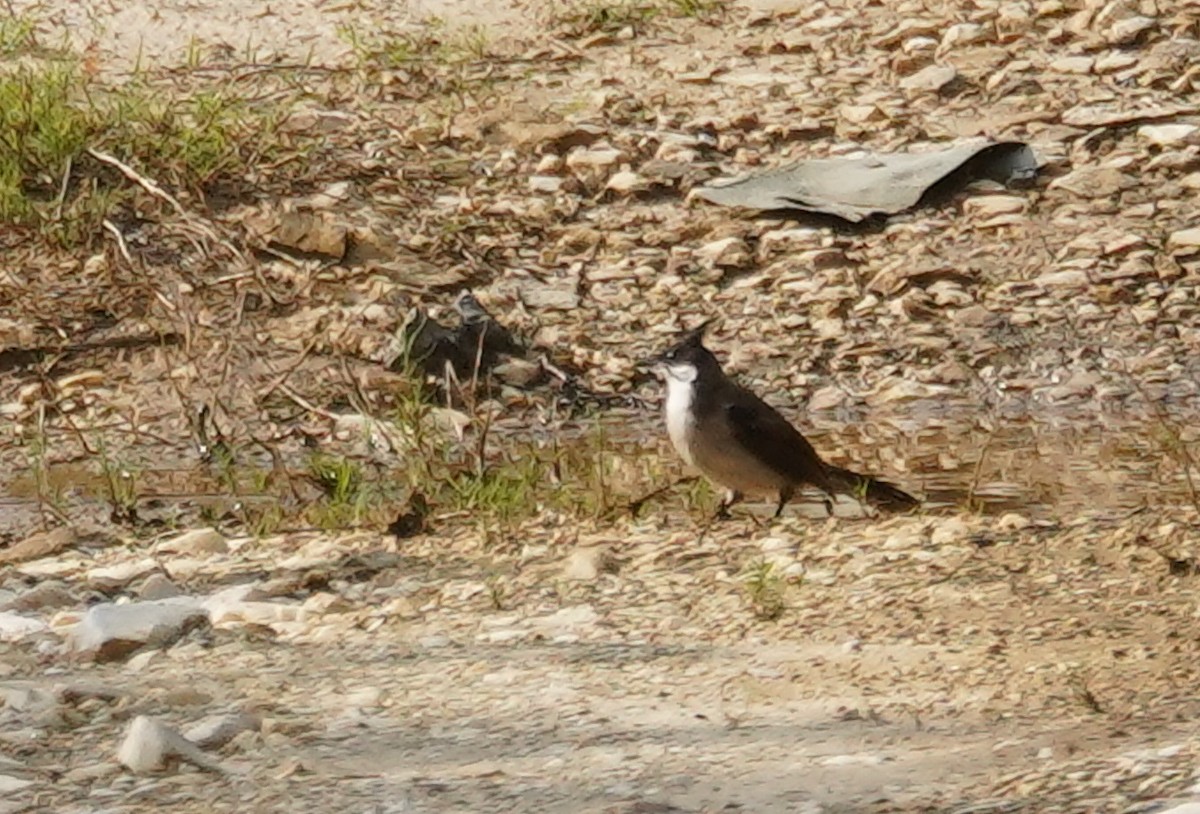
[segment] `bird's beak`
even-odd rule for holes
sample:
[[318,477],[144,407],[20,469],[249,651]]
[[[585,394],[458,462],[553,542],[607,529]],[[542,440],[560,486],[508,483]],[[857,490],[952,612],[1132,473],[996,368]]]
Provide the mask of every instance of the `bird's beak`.
[[639,361],[636,364],[638,368],[655,374],[661,377],[665,374],[666,365],[665,354],[659,353]]

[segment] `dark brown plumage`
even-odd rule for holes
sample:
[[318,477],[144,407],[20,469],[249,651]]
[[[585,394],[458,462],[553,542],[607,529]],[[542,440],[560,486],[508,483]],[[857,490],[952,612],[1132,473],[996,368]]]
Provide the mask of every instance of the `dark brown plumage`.
[[920,505],[918,500],[890,483],[824,462],[814,448],[779,412],[749,390],[737,384],[723,372],[715,356],[702,344],[702,327],[690,333],[657,360],[665,371],[668,390],[666,413],[668,432],[683,460],[699,469],[708,479],[728,490],[722,512],[746,494],[774,494],[778,496],[777,517],[800,486],[815,486],[831,498],[844,493],[880,509],[899,512]]

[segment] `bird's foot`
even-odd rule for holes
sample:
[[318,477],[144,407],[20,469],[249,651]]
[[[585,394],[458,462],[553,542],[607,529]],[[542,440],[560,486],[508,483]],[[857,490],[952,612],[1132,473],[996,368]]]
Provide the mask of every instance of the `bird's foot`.
[[732,518],[730,511],[733,505],[739,502],[743,497],[741,493],[731,489],[726,491],[714,517],[714,520],[728,520]]

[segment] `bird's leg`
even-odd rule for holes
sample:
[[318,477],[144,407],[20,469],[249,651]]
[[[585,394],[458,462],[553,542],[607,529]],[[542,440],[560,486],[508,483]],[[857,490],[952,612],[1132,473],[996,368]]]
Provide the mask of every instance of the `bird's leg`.
[[827,517],[834,517],[833,498],[833,494],[828,494],[823,497],[823,504],[827,513]]
[[794,487],[788,486],[779,491],[777,507],[772,519],[778,519],[781,515],[786,505],[794,495],[795,490]]
[[713,520],[727,520],[731,518],[729,509],[741,500],[743,496],[740,492],[732,489],[727,489],[723,498],[714,516]]

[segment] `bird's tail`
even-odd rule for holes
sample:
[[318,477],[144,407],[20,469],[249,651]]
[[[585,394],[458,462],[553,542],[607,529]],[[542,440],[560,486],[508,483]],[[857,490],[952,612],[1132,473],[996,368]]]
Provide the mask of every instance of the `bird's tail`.
[[836,492],[848,495],[879,509],[898,512],[910,510],[920,504],[919,500],[890,483],[843,468],[827,465],[826,469],[831,487]]

